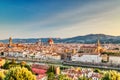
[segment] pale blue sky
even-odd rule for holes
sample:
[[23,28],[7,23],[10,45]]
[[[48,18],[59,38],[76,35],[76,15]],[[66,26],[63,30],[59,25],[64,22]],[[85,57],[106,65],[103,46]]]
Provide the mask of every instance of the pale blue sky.
[[91,33],[102,33],[112,35],[120,35],[120,0],[0,0],[0,39],[5,39],[11,36],[14,38],[32,38],[51,37],[59,37],[63,38],[76,36],[81,35],[85,35]]

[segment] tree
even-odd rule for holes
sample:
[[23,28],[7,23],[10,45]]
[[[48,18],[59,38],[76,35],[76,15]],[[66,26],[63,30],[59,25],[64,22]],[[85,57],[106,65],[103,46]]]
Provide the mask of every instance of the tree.
[[66,76],[66,75],[61,74],[58,76],[58,80],[72,80],[72,79]]
[[81,77],[77,80],[88,80],[87,77],[83,76],[85,77]]
[[21,67],[23,68],[19,67],[13,67],[15,68],[11,68],[6,75],[5,80],[36,80],[35,74],[34,76],[30,71],[29,72],[27,68]]
[[[32,72],[32,69],[31,69],[30,65],[27,64],[23,66],[24,67],[27,68],[28,70]],[[22,66],[21,67],[22,67]]]
[[14,59],[12,59],[11,64],[16,64],[16,60]]
[[47,71],[47,75],[48,74],[52,72],[55,74],[55,68],[52,64]]
[[8,60],[7,60],[3,66],[2,68],[5,69],[9,69],[13,67],[16,67],[21,66],[17,64],[15,60],[16,59],[12,59],[10,63]]
[[101,79],[104,80],[120,80],[120,73],[119,73],[116,71],[109,71],[105,73],[103,78]]
[[92,80],[92,79],[85,76],[81,76],[83,77],[79,77],[78,80]]
[[0,80],[4,80],[5,76],[3,72],[1,70],[0,72]]
[[102,79],[103,80],[111,80],[111,78],[109,74],[107,72],[107,75],[106,73]]
[[23,61],[19,63],[15,63],[17,62],[13,59],[11,62],[7,61],[5,63],[2,68],[4,69],[8,69],[16,67],[24,67],[28,69],[28,70],[32,72],[32,70],[30,66],[31,65],[25,64],[27,63]]
[[8,59],[2,67],[4,69],[10,69],[8,68],[10,61],[9,63]]
[[58,76],[58,80],[64,80],[64,76],[65,78],[66,76],[62,74]]
[[51,73],[48,73],[48,80],[54,80],[55,78],[55,74],[53,72],[49,72]]
[[98,69],[95,69],[94,72],[98,73],[102,72]]

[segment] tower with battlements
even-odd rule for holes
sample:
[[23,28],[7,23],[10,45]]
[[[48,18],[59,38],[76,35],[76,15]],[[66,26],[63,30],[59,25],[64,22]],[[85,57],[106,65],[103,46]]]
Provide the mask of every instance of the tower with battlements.
[[12,37],[10,37],[9,40],[9,47],[12,47]]

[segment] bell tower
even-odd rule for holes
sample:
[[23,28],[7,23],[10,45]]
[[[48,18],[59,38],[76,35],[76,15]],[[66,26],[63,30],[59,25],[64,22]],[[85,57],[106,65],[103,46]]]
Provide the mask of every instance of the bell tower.
[[12,47],[12,37],[10,37],[9,40],[9,47]]
[[99,38],[98,37],[97,43],[97,47],[100,47],[101,45]]
[[101,45],[99,37],[98,38],[96,45],[96,51],[94,52],[99,53],[103,50],[103,49]]

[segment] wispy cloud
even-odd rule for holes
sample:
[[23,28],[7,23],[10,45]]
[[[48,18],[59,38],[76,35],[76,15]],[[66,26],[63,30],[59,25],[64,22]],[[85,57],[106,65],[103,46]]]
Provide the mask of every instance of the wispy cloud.
[[[31,21],[33,22],[28,23],[25,25],[24,26],[32,27],[33,26],[42,26],[44,27],[50,24],[51,24],[55,25],[57,22],[58,26],[60,25],[64,25],[66,24],[71,25],[71,24],[77,22],[81,22],[79,21],[83,22],[92,18],[96,18],[96,16],[99,16],[105,14],[109,12],[113,12],[113,10],[120,7],[119,4],[117,4],[113,2],[102,2],[100,3],[94,3],[85,5],[81,7],[78,7],[74,9],[68,10],[64,10],[66,11],[57,14],[53,14],[55,15],[49,17],[44,20],[41,21],[41,20],[37,22]],[[65,24],[60,24],[58,23],[64,23],[65,21]]]
[[[2,29],[6,31],[7,31],[5,37],[12,35],[20,37],[56,37],[68,37],[80,35],[91,33],[104,33],[117,35],[120,34],[118,30],[120,29],[119,27],[120,15],[119,17],[120,9],[120,2],[119,0],[113,1],[109,0],[103,1],[105,0],[98,1],[94,0],[89,3],[87,3],[81,6],[77,6],[73,8],[62,10],[62,11],[58,13],[54,13],[46,18],[42,19],[40,18],[39,20],[39,16],[33,16],[37,18],[38,19],[33,18],[33,20],[27,21],[24,22],[20,24],[6,25],[6,24],[1,26],[7,27]],[[5,29],[9,27],[9,30],[5,30]],[[0,32],[2,34],[5,32]]]

